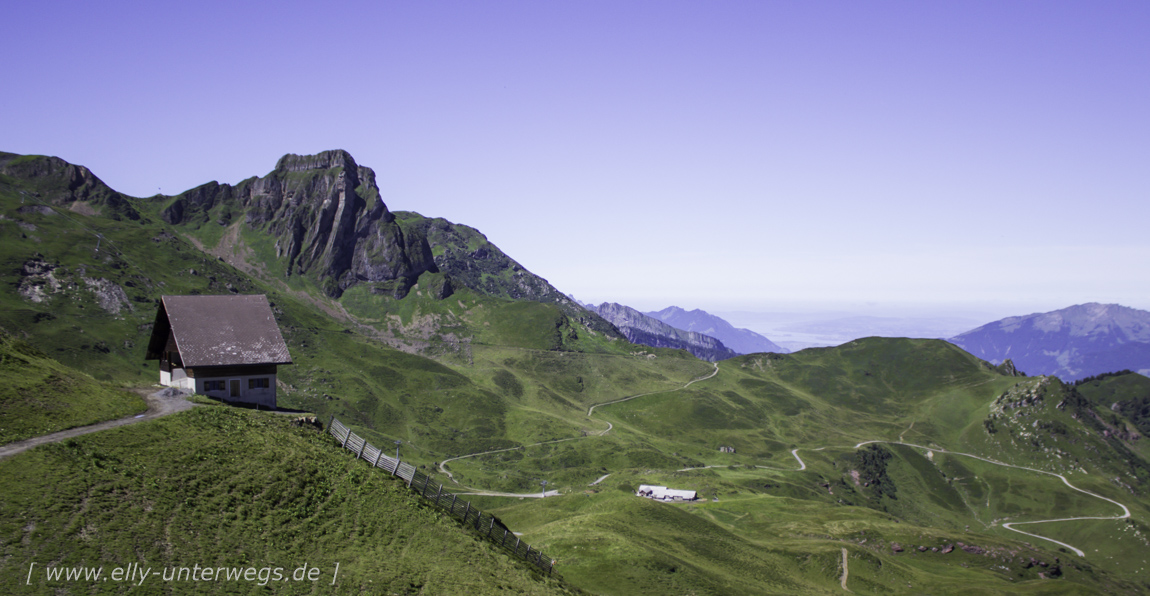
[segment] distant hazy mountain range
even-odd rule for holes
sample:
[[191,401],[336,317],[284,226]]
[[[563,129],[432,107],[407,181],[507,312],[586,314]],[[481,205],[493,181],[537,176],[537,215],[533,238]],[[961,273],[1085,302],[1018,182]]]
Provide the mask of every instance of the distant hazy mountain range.
[[688,311],[676,306],[671,306],[662,310],[645,314],[681,330],[701,333],[719,340],[727,347],[739,354],[761,353],[765,352],[788,353],[789,351],[763,336],[748,329],[736,328],[724,319],[699,309]]
[[633,343],[657,347],[684,349],[699,358],[713,362],[737,356],[736,352],[725,346],[720,340],[701,333],[679,329],[634,309],[617,303],[604,303],[594,308],[600,317],[615,325],[626,338]]
[[974,355],[997,364],[1007,358],[1011,359],[1017,368],[1029,375],[1050,374],[1065,380],[1074,380],[1103,373],[1129,369],[1150,376],[1150,312],[1112,304],[1088,303],[1055,311],[1003,319],[964,333],[948,340]]

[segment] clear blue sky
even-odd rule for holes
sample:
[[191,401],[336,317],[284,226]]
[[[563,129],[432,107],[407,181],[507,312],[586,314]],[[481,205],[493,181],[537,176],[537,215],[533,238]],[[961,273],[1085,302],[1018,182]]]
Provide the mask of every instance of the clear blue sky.
[[880,304],[993,305],[1006,316],[1097,300],[1150,309],[1150,2],[537,2],[19,2],[6,5],[0,27],[4,64],[0,100],[0,151],[53,154],[86,166],[117,190],[140,196],[181,191],[211,180],[231,183],[270,171],[280,155],[342,148],[376,171],[387,206],[472,225],[531,270],[584,301],[618,301],[649,310],[672,304],[716,310]]

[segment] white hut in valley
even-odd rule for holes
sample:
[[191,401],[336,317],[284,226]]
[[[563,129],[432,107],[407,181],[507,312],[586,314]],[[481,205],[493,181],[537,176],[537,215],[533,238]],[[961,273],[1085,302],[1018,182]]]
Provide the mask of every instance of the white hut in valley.
[[636,495],[656,500],[667,501],[692,501],[697,500],[697,492],[693,490],[683,490],[671,489],[665,486],[641,485]]

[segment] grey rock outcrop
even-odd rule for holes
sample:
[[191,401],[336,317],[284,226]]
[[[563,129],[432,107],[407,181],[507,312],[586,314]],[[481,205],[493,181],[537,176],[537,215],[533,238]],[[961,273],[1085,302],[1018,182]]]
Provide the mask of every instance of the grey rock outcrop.
[[437,271],[427,240],[419,233],[405,234],[380,197],[373,170],[358,165],[346,151],[336,150],[308,156],[289,154],[281,158],[272,172],[261,178],[248,179],[234,186],[212,182],[178,195],[160,214],[164,221],[176,225],[199,221],[230,225],[237,217],[243,217],[246,224],[275,237],[276,257],[286,260],[286,275],[310,275],[333,297],[357,283],[416,279],[422,272]]

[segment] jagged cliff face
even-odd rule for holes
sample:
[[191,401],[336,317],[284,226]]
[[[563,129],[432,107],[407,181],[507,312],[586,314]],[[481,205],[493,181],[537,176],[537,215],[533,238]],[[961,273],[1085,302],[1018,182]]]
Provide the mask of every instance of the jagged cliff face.
[[628,340],[633,343],[657,347],[673,348],[686,350],[698,358],[714,362],[738,355],[717,339],[700,333],[678,329],[629,307],[615,303],[603,303],[597,307],[597,313],[620,330]]
[[416,231],[405,234],[380,198],[374,172],[369,168],[358,166],[347,152],[336,150],[309,156],[284,155],[269,175],[246,180],[234,186],[212,182],[180,194],[161,211],[161,217],[170,224],[177,225],[217,218],[216,224],[229,225],[235,217],[243,217],[247,224],[276,238],[276,257],[287,260],[286,275],[307,275],[316,280],[330,296],[336,297],[353,284],[364,282],[412,281],[425,271],[437,271],[427,239]]
[[304,275],[317,282],[331,297],[338,297],[354,284],[372,284],[372,291],[402,298],[424,272],[447,274],[435,294],[446,298],[457,287],[467,287],[492,296],[552,303],[588,328],[611,337],[622,337],[616,328],[563,295],[548,282],[523,268],[475,229],[439,218],[426,218],[414,212],[391,213],[380,197],[374,170],[358,165],[346,151],[336,150],[308,156],[284,155],[268,175],[243,181],[235,186],[211,182],[176,196],[159,213],[167,223],[181,226],[224,225],[240,222],[275,238],[275,260],[286,265],[284,275]]

